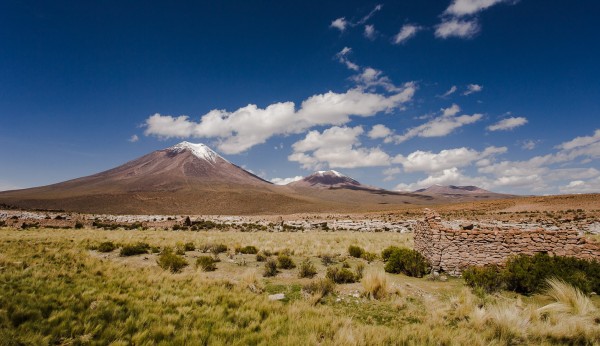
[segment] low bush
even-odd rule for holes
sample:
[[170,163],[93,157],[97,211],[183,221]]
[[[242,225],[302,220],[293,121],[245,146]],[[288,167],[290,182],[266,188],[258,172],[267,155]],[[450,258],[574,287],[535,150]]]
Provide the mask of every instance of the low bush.
[[335,263],[335,258],[336,256],[332,254],[323,254],[319,257],[321,257],[321,261],[324,266],[329,266]]
[[391,254],[395,251],[401,249],[398,247],[394,246],[390,246],[382,251],[381,256],[383,262],[387,262]]
[[98,245],[97,250],[100,252],[106,253],[114,251],[117,247],[116,246],[113,242],[107,241],[108,242],[103,242]]
[[547,286],[546,279],[555,278],[559,279],[575,287],[585,293],[596,292],[600,292],[600,262],[560,256],[550,256],[544,253],[538,253],[533,256],[521,255],[510,258],[507,262],[502,274],[503,279],[506,285],[507,289],[524,294],[530,294],[543,291]]
[[462,272],[462,276],[466,284],[473,288],[478,288],[483,290],[488,293],[491,293],[500,290],[504,285],[504,281],[502,277],[501,269],[496,265],[487,265],[485,266],[476,266],[468,268]]
[[183,257],[176,254],[169,248],[165,248],[158,257],[157,262],[160,267],[166,270],[170,270],[173,273],[177,273],[181,271],[185,267],[189,264]]
[[263,276],[267,277],[271,277],[276,276],[279,272],[277,268],[277,261],[274,259],[270,258],[266,261],[264,269]]
[[386,272],[393,273],[402,273],[408,276],[415,277],[422,277],[430,271],[430,266],[427,260],[418,252],[412,249],[396,248],[390,254],[384,268]]
[[284,269],[292,269],[296,267],[296,266],[292,258],[287,255],[283,254],[280,254],[277,259],[277,263],[279,268]]
[[372,271],[367,273],[361,282],[363,289],[363,293],[371,299],[379,300],[385,298],[388,294],[389,289],[385,272],[381,271]]
[[262,262],[266,261],[268,257],[264,252],[261,252],[256,254],[256,261],[258,262]]
[[210,252],[216,255],[222,253],[226,252],[228,249],[228,247],[226,245],[222,244],[215,244],[210,246]]
[[335,292],[335,284],[332,280],[328,278],[320,279],[311,282],[307,285],[303,286],[302,291],[308,294],[317,296],[315,303],[319,301],[322,298]]
[[327,278],[338,284],[353,283],[357,281],[356,275],[352,271],[347,268],[333,267],[328,267],[326,274],[326,278]]
[[196,248],[194,243],[192,242],[188,242],[186,243],[185,243],[183,247],[184,249],[184,251],[194,251]]
[[143,254],[146,254],[150,248],[149,244],[142,242],[137,242],[139,243],[125,245],[121,248],[120,252],[120,256],[131,256]]
[[316,267],[314,265],[310,260],[311,259],[307,258],[302,262],[301,263],[299,268],[299,272],[298,276],[301,278],[310,278],[314,277],[317,273]]
[[78,221],[78,222],[75,223],[74,228],[76,229],[80,229],[84,228],[84,224],[83,223]]
[[365,260],[370,263],[370,262],[374,261],[377,257],[376,253],[368,252],[365,251],[361,256],[361,258]]
[[242,254],[256,254],[258,253],[258,249],[254,246],[246,246],[241,248],[236,251]]
[[350,256],[357,258],[361,258],[361,257],[365,251],[364,249],[358,246],[352,245],[350,245],[348,249],[348,252]]
[[215,271],[217,269],[215,264],[215,260],[212,257],[208,256],[201,256],[197,258],[196,263],[196,267],[203,269],[201,270],[207,272],[211,271]]

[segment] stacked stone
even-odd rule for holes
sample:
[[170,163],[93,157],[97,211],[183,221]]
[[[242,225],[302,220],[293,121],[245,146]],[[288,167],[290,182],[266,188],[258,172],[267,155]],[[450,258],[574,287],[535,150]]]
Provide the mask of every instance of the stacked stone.
[[532,255],[536,253],[545,252],[552,255],[569,256],[584,259],[600,259],[600,244],[593,242],[589,242],[575,230],[565,230],[551,231],[542,229],[526,230],[517,229],[508,231],[497,228],[474,228],[470,225],[462,228],[473,228],[459,230],[449,229],[443,226],[440,216],[432,210],[426,209],[424,219],[415,226],[414,243],[415,249],[431,262],[434,271],[443,271],[453,275],[459,275],[465,267],[504,263],[508,257],[519,254]]

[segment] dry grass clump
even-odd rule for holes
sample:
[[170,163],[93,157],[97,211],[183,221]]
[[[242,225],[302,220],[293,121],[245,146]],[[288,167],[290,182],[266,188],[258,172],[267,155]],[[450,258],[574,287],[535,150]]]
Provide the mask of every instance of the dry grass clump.
[[368,271],[364,276],[361,281],[363,289],[363,293],[371,299],[380,300],[388,296],[389,291],[389,287],[386,276],[385,272],[381,270],[375,271]]
[[549,287],[546,293],[549,297],[553,298],[555,302],[547,305],[537,310],[542,313],[569,314],[579,316],[587,316],[597,311],[596,308],[591,301],[590,298],[578,289],[558,279],[553,278],[547,280]]
[[261,294],[264,290],[264,285],[260,279],[258,275],[257,270],[253,269],[249,269],[242,275],[240,279],[239,284],[243,287],[254,293]]

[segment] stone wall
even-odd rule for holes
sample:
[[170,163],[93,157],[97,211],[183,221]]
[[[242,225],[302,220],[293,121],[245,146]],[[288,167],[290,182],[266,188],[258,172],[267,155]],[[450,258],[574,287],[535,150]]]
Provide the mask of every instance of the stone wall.
[[519,254],[526,254],[531,255],[541,252],[545,252],[551,255],[570,256],[585,259],[600,259],[600,244],[588,241],[575,230],[561,230],[553,231],[541,229],[525,230],[503,230],[495,228],[452,229],[444,226],[439,215],[428,208],[425,212],[425,218],[417,223],[414,234],[414,248],[430,261],[434,271],[443,271],[451,275],[459,275],[465,267],[476,265],[495,264],[502,264],[508,257]]

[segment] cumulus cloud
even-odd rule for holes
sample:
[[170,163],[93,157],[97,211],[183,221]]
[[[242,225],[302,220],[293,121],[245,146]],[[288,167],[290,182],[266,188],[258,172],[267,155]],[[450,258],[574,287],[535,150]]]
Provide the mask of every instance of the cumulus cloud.
[[336,19],[331,22],[330,27],[333,28],[340,30],[340,32],[344,32],[348,26],[349,23],[348,22],[344,17],[341,17]]
[[471,38],[477,34],[480,30],[480,26],[477,19],[463,20],[452,18],[443,21],[436,26],[435,35],[438,38],[446,39],[451,37],[464,38]]
[[463,91],[463,95],[467,96],[468,95],[479,92],[483,90],[483,86],[476,84],[469,84],[467,87],[467,91],[466,89],[464,93]]
[[565,185],[560,187],[559,189],[561,193],[577,194],[584,193],[600,193],[600,177],[597,178],[584,181],[585,180],[574,180]]
[[374,40],[376,36],[376,32],[374,26],[375,25],[365,25],[364,34],[365,37],[371,40]]
[[131,136],[128,140],[129,142],[134,143],[139,141],[139,137],[135,134]]
[[457,168],[453,167],[454,168],[445,169],[439,172],[437,172],[425,178],[414,183],[408,184],[404,183],[398,184],[394,189],[398,191],[413,191],[422,188],[426,188],[435,185],[473,185],[485,188],[488,186],[485,178],[471,177],[465,174]]
[[458,17],[469,15],[474,15],[497,4],[504,2],[509,2],[506,0],[454,0],[450,5],[445,11],[444,14],[446,14]]
[[296,177],[280,178],[275,178],[271,179],[271,182],[277,185],[286,185],[293,182],[303,179],[303,176],[294,176]]
[[449,134],[461,127],[476,122],[482,118],[482,114],[464,115],[456,116],[461,109],[455,104],[450,107],[442,110],[442,116],[433,119],[422,125],[409,129],[403,134],[394,136],[393,140],[398,144],[415,137],[441,137]]
[[521,148],[525,150],[533,150],[537,146],[538,142],[539,141],[531,140],[525,140],[521,142]]
[[335,126],[320,132],[315,130],[308,132],[304,139],[298,141],[292,145],[294,152],[287,158],[291,161],[300,163],[304,169],[317,169],[325,167],[336,168],[353,168],[362,167],[385,166],[389,165],[390,158],[388,154],[384,152],[379,148],[363,148],[358,137],[364,133],[362,126],[350,127],[341,127]]
[[162,138],[181,138],[192,137],[217,139],[217,147],[226,154],[235,154],[243,152],[256,145],[264,143],[268,139],[275,135],[281,135],[301,133],[314,126],[327,125],[342,125],[349,122],[351,116],[369,117],[381,112],[389,112],[400,107],[412,98],[416,89],[414,84],[409,83],[398,92],[388,95],[366,92],[359,89],[351,89],[344,93],[329,92],[322,94],[313,95],[302,102],[300,108],[296,110],[294,102],[285,102],[275,103],[263,108],[251,104],[231,112],[224,110],[213,110],[200,117],[198,122],[192,120],[186,115],[176,117],[168,115],[155,114],[146,119],[145,124],[146,128],[145,135],[152,135]]
[[391,161],[394,163],[398,163],[402,165],[405,172],[422,172],[433,173],[452,168],[458,168],[468,166],[477,161],[507,152],[507,147],[497,147],[489,146],[481,152],[471,149],[465,147],[453,149],[448,149],[442,150],[438,153],[434,153],[430,151],[416,151],[406,156],[398,155]]
[[403,25],[399,32],[393,37],[392,42],[395,44],[401,44],[405,42],[416,35],[421,29],[421,27],[411,24],[407,24]]
[[389,136],[393,133],[392,132],[389,128],[382,124],[375,124],[369,132],[368,135],[369,138],[374,139],[384,138]]
[[487,127],[487,130],[492,131],[502,131],[511,130],[517,127],[523,126],[523,125],[527,124],[528,120],[524,117],[509,117]]

